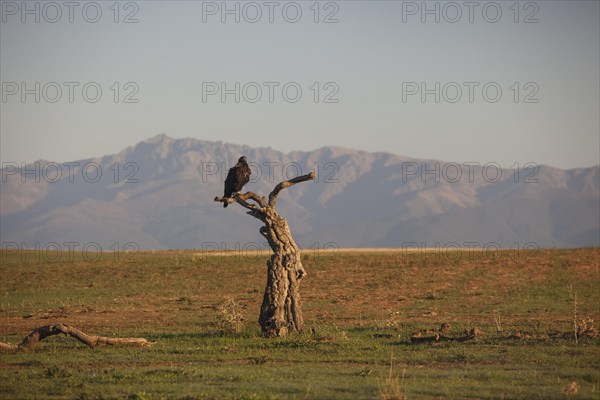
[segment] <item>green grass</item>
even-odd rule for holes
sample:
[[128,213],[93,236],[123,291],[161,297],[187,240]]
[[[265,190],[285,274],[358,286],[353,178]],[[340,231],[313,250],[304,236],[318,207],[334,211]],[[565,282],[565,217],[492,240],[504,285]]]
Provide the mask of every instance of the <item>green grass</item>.
[[[265,256],[196,256],[191,252],[137,253],[130,263],[116,262],[111,254],[105,254],[99,262],[87,262],[80,257],[64,262],[49,262],[35,254],[19,255],[0,253],[0,341],[17,343],[34,327],[56,322],[70,323],[88,333],[110,336],[140,336],[157,342],[152,348],[88,348],[67,337],[53,337],[39,343],[34,351],[26,353],[0,353],[0,398],[109,399],[364,399],[385,398],[385,393],[399,393],[407,399],[438,398],[543,399],[600,399],[600,338],[582,337],[577,344],[572,336],[575,293],[578,318],[593,318],[597,329],[600,318],[599,248],[495,254],[465,253],[443,256],[436,253],[337,253],[316,257],[306,252],[302,260],[309,274],[302,282],[301,291],[304,303],[305,334],[275,339],[262,338],[257,321],[265,278]],[[452,334],[459,335],[465,328],[476,327],[484,333],[472,341],[411,344],[410,333],[438,327],[443,322],[451,324]],[[245,321],[241,332],[224,331],[218,320],[218,305],[233,297]],[[509,339],[510,333],[529,333],[530,339]],[[565,391],[574,381],[577,385],[577,393]],[[499,315],[502,332],[497,331],[496,319]]]

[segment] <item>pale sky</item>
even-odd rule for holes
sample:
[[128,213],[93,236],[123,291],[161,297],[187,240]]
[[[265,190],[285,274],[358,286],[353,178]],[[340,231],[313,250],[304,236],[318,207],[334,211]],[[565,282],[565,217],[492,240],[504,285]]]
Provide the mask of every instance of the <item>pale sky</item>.
[[311,150],[330,145],[457,162],[496,162],[504,166],[529,162],[567,168],[585,167],[600,164],[600,10],[598,1],[476,2],[428,2],[426,11],[421,2],[381,1],[289,2],[228,2],[226,13],[221,2],[181,1],[107,2],[75,2],[71,10],[61,2],[1,2],[0,77],[2,84],[0,119],[2,162],[67,161],[112,154],[162,132],[174,138],[188,137],[275,148],[282,151]]

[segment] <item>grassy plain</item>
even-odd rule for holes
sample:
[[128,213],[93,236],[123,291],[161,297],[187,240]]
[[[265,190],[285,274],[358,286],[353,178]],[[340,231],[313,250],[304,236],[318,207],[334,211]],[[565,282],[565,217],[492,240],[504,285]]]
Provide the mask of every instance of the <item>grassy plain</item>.
[[[81,254],[52,261],[39,252],[0,252],[0,341],[18,343],[32,328],[56,322],[68,323],[90,334],[121,337],[140,336],[157,342],[150,348],[88,348],[70,338],[56,336],[40,342],[32,353],[0,353],[0,398],[105,399],[389,399],[397,398],[600,399],[600,337],[583,334],[585,325],[592,333],[600,320],[600,248],[584,249],[486,252],[476,251],[437,252],[433,251],[334,251],[302,254],[307,274],[301,284],[306,332],[281,339],[263,339],[256,323],[265,283],[266,253],[204,255],[190,251],[139,252],[128,257],[105,252],[99,260],[84,259]],[[466,329],[476,328],[482,333],[471,341],[412,344],[410,337],[413,332],[438,328],[443,322],[451,325],[450,335],[460,335]],[[241,323],[237,332],[230,320]],[[223,303],[233,307],[223,312]]]

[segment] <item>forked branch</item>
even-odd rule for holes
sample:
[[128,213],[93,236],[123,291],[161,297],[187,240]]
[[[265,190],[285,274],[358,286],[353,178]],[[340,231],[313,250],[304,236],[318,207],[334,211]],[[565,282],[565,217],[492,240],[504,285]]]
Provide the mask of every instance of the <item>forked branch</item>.
[[[215,202],[220,202],[229,204],[235,202],[250,210],[250,214],[255,216],[268,207],[274,210],[277,197],[282,190],[301,182],[315,179],[315,172],[312,171],[308,174],[296,177],[292,179],[280,182],[272,191],[269,196],[268,205],[264,197],[252,192],[241,193],[235,194],[231,197],[216,196],[214,199]],[[252,200],[256,202],[258,206],[248,203],[248,200]]]

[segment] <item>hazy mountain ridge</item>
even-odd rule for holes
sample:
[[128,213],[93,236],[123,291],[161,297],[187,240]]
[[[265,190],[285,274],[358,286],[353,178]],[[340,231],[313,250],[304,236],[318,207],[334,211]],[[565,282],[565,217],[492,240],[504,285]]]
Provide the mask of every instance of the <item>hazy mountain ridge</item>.
[[[112,243],[136,242],[141,248],[200,248],[217,243],[231,249],[237,243],[261,243],[265,241],[257,232],[259,221],[244,215],[241,207],[223,208],[213,201],[214,196],[222,193],[226,172],[242,154],[247,155],[253,169],[253,179],[245,188],[266,195],[287,173],[287,179],[314,169],[318,174],[318,180],[297,185],[281,194],[278,205],[302,246],[323,245],[331,242],[344,247],[396,247],[415,242],[432,248],[436,243],[494,242],[503,247],[533,242],[541,246],[573,247],[600,245],[600,176],[598,167],[564,170],[546,166],[524,170],[472,167],[459,163],[415,159],[387,153],[374,153],[337,147],[325,147],[309,152],[297,151],[286,154],[272,149],[189,139],[173,139],[160,134],[113,155],[78,161],[71,170],[62,166],[62,179],[54,182],[52,163],[39,162],[38,183],[31,173],[23,178],[18,172],[3,170],[0,190],[1,242],[33,243],[95,242],[108,246]],[[48,180],[42,172],[47,165]],[[430,174],[421,174],[423,166]],[[99,178],[94,174],[98,169],[102,174]]]

